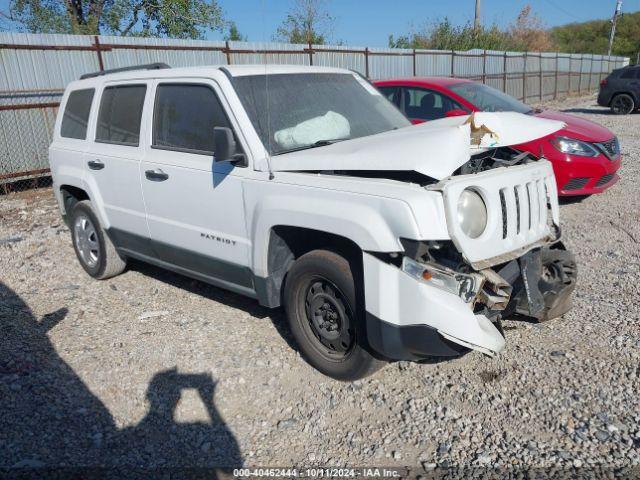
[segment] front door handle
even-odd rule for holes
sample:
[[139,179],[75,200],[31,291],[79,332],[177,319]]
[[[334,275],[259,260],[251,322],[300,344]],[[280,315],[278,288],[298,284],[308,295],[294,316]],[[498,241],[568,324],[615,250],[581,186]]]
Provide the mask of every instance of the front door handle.
[[104,168],[105,167],[104,163],[98,160],[92,160],[87,162],[90,169],[95,170],[100,170]]
[[146,170],[145,173],[146,178],[152,181],[164,181],[168,179],[169,175],[165,173],[160,169],[157,169],[153,170]]

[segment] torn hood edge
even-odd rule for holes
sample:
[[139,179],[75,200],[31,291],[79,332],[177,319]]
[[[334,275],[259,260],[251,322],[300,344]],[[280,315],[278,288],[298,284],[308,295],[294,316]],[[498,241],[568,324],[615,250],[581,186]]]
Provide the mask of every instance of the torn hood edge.
[[[446,118],[351,140],[347,140],[321,147],[272,156],[269,163],[272,171],[315,171],[332,170],[355,171],[414,171],[438,180],[444,179],[469,160],[472,155],[494,148],[521,144],[547,136],[565,127],[563,122],[539,118],[514,112],[477,112],[472,115]],[[256,170],[268,172],[269,168],[266,158],[256,161]],[[484,137],[478,133],[479,129],[488,135]]]

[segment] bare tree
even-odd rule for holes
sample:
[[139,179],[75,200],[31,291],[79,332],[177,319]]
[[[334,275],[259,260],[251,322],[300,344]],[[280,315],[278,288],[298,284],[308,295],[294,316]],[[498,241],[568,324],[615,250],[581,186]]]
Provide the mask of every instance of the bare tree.
[[549,33],[540,17],[532,11],[531,5],[526,4],[519,13],[515,21],[509,28],[509,34],[515,47],[527,51],[548,51],[552,49],[552,43]]
[[291,43],[298,43],[325,44],[331,35],[335,18],[329,14],[325,0],[294,0],[293,4],[286,17],[276,32],[275,39],[281,41]]

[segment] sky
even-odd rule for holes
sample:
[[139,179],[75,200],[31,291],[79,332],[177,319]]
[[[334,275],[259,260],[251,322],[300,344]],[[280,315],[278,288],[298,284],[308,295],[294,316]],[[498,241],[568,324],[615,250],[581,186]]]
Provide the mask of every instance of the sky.
[[[389,34],[399,35],[446,17],[456,24],[462,24],[473,20],[475,0],[325,0],[329,11],[336,21],[330,37],[333,43],[341,42],[349,46],[387,47]],[[486,24],[496,23],[504,28],[513,20],[524,5],[529,3],[547,26],[605,18],[610,18],[615,8],[615,0],[481,0],[481,19]],[[240,32],[251,41],[262,42],[271,41],[278,26],[286,15],[294,0],[217,0],[224,12],[226,19],[235,21]],[[623,0],[623,12],[640,11],[640,0]],[[213,40],[222,39],[222,33],[212,32],[206,37]],[[6,11],[9,0],[0,0],[0,11]]]
[[[336,19],[331,39],[353,46],[387,47],[389,33],[398,35],[445,17],[457,24],[463,24],[474,19],[475,0],[325,0],[329,11]],[[503,27],[511,23],[525,4],[530,4],[547,26],[552,26],[595,19],[610,18],[615,10],[615,0],[481,0],[481,18],[487,25],[494,22]],[[227,18],[235,21],[241,33],[248,36],[250,41],[269,41],[290,7],[292,0],[218,0]],[[640,0],[623,0],[623,12],[640,11]],[[212,34],[210,39],[220,39],[222,35]]]

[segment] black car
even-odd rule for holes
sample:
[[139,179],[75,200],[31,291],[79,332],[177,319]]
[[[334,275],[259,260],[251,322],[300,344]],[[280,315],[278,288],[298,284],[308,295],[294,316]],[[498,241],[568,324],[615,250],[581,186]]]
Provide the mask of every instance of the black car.
[[619,69],[613,70],[610,75],[600,82],[600,89],[597,101],[599,105],[609,107],[614,114],[629,114],[640,107],[640,65],[635,65],[626,67]]

